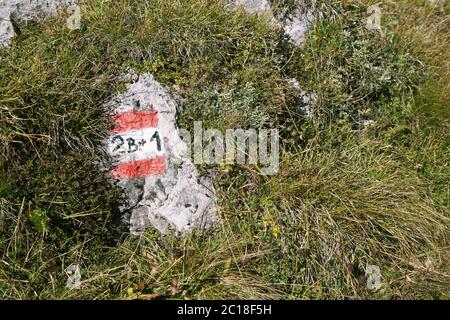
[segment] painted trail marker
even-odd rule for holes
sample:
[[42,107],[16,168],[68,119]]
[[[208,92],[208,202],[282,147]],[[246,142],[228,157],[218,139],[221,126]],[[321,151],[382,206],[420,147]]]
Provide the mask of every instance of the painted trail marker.
[[150,111],[139,111],[129,110],[114,116],[115,127],[109,142],[109,151],[113,158],[118,159],[119,163],[113,170],[113,178],[120,179],[139,178],[154,175],[161,175],[167,173],[166,159],[158,125],[158,113]]
[[163,87],[154,78],[150,73],[137,76],[132,74],[133,82],[127,86],[126,92],[118,94],[104,106],[113,112],[114,127],[111,131],[106,146],[113,162],[113,177],[119,186],[123,188],[128,198],[128,204],[122,209],[129,221],[131,234],[140,235],[150,224],[164,234],[171,232],[178,234],[187,233],[196,228],[206,228],[219,220],[214,214],[218,209],[214,189],[211,182],[206,178],[200,176],[189,155],[189,147],[180,137],[176,124],[177,106]]

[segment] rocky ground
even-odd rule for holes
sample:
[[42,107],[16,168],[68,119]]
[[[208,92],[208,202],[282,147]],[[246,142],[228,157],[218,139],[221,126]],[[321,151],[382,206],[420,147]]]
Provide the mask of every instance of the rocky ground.
[[[416,298],[449,298],[448,265],[448,150],[449,52],[448,5],[441,3],[337,1],[246,0],[220,1],[146,1],[116,0],[113,5],[101,0],[72,1],[0,0],[0,256],[0,297],[5,299],[138,298],[267,298],[271,299]],[[279,129],[280,138],[279,169],[276,175],[263,175],[260,166],[252,164],[197,164],[186,153],[188,146],[181,133],[193,133],[195,121],[224,132],[231,128]],[[78,270],[79,282],[67,285],[72,270]],[[140,123],[137,116],[149,119],[145,125],[129,124],[128,116]],[[157,174],[152,176],[134,176],[144,170]],[[148,163],[132,168],[129,163]]]

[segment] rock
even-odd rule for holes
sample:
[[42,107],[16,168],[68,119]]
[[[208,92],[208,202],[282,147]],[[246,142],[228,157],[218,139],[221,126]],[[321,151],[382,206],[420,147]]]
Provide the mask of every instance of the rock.
[[297,98],[299,111],[308,119],[312,118],[314,115],[314,109],[316,108],[319,98],[315,92],[308,92],[301,89],[299,83],[295,78],[287,80],[290,85],[294,91],[298,92]]
[[292,42],[298,46],[303,44],[306,32],[307,32],[315,19],[315,7],[312,5],[307,5],[304,0],[299,0],[293,12],[279,17],[274,17],[272,9],[268,0],[228,0],[227,4],[236,8],[241,7],[250,14],[266,14],[270,16],[274,25],[281,26],[286,34],[288,35]]
[[16,34],[13,25],[9,19],[5,19],[3,15],[0,12],[0,47],[2,47],[9,46],[9,42],[11,38],[13,38]]
[[[128,77],[134,81],[127,88],[126,92],[119,94],[110,101],[106,103],[105,107],[112,111],[116,120],[116,128],[122,126],[121,131],[113,133],[108,141],[108,150],[111,155],[115,169],[114,175],[118,180],[117,184],[124,189],[129,201],[127,206],[121,209],[132,213],[129,218],[131,234],[140,235],[150,224],[165,235],[172,231],[176,234],[190,233],[194,228],[207,228],[219,220],[214,214],[218,209],[214,189],[211,182],[205,178],[201,178],[195,166],[191,160],[189,146],[182,139],[176,125],[177,105],[162,86],[157,82],[151,74],[143,74],[138,77],[134,76]],[[151,117],[157,117],[157,121],[146,120],[145,126],[136,125],[125,128],[123,119],[119,120],[120,115],[129,115],[133,114],[135,124],[140,122],[138,116],[143,115]],[[144,165],[136,167],[132,164],[140,161],[150,163],[149,170],[143,171]],[[130,143],[117,147],[121,140],[126,141],[133,141],[131,150]],[[141,148],[136,147],[136,141],[145,141]],[[160,138],[160,146],[153,138],[157,133]],[[132,170],[124,171],[119,168],[131,166]]]
[[292,42],[299,46],[300,46],[304,43],[305,35],[314,21],[315,17],[314,14],[314,10],[308,8],[300,7],[295,10],[293,14],[288,15],[283,23],[283,27],[285,32],[290,38]]
[[382,287],[381,278],[381,270],[379,266],[375,265],[368,265],[367,264],[365,273],[367,278],[367,288],[374,291],[378,290]]
[[10,45],[10,40],[16,35],[13,24],[13,20],[22,21],[39,20],[47,17],[56,15],[61,9],[75,3],[75,0],[0,0],[0,47],[6,47]]

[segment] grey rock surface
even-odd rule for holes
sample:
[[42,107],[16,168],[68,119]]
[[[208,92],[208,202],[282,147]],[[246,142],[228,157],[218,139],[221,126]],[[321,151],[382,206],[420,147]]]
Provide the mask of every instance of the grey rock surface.
[[314,21],[315,19],[315,7],[312,5],[308,5],[302,0],[298,0],[294,11],[282,17],[274,17],[272,8],[268,0],[229,0],[225,2],[230,6],[236,8],[240,7],[250,14],[263,14],[271,16],[271,20],[276,25],[281,25],[284,31],[295,45],[301,46],[304,41],[305,35]]
[[[119,180],[118,185],[124,189],[129,201],[128,206],[122,211],[132,211],[129,218],[131,234],[139,235],[151,225],[164,234],[172,232],[176,234],[183,234],[191,232],[194,228],[205,228],[215,224],[218,220],[214,213],[218,210],[213,184],[208,179],[200,176],[195,166],[191,160],[189,147],[182,139],[177,128],[176,122],[177,106],[164,87],[158,83],[151,74],[143,74],[139,76],[131,76],[132,83],[128,85],[126,92],[117,95],[105,105],[111,112],[118,113],[131,110],[138,111],[157,111],[159,119],[158,130],[162,138],[164,155],[167,160],[167,172],[162,175],[157,175],[134,179]],[[113,156],[113,162],[121,160]],[[133,161],[133,157],[126,160]]]
[[9,46],[12,38],[16,35],[13,24],[13,20],[20,21],[24,21],[37,20],[56,15],[62,9],[77,2],[74,0],[0,0],[0,47]]
[[317,106],[319,98],[315,92],[309,92],[301,89],[299,82],[294,78],[288,80],[288,82],[292,88],[297,94],[298,106],[297,104],[298,109],[305,117],[310,119],[314,117],[314,111]]
[[283,23],[283,27],[285,32],[290,38],[292,42],[299,46],[304,42],[305,36],[315,19],[314,13],[314,9],[303,6],[299,6],[292,14],[288,15]]

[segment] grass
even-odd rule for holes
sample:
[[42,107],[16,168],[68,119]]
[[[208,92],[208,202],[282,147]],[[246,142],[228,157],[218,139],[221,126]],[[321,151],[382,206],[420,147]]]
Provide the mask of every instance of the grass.
[[[300,49],[290,44],[280,30],[269,25],[265,19],[225,10],[219,1],[144,1],[118,0],[113,7],[107,1],[89,0],[82,7],[82,29],[73,32],[64,28],[64,15],[39,24],[20,25],[21,32],[10,49],[0,51],[0,298],[5,299],[152,299],[156,298],[223,299],[333,299],[356,298],[385,299],[449,299],[448,238],[449,219],[448,120],[449,82],[448,17],[418,1],[382,2],[384,36],[365,30],[366,1],[320,1],[321,15]],[[278,127],[283,137],[280,174],[263,178],[253,166],[202,167],[202,172],[212,173],[220,198],[222,224],[210,230],[179,238],[163,237],[150,229],[141,239],[128,235],[117,208],[126,199],[97,165],[107,157],[97,149],[110,125],[101,104],[124,86],[119,75],[131,68],[138,72],[151,72],[169,88],[178,91],[184,107],[178,125],[191,129],[194,120],[202,120],[205,127],[225,128]],[[319,97],[312,119],[303,117],[296,96],[286,79],[297,78],[302,89],[314,91]],[[365,267],[369,264],[381,267],[383,287],[376,292],[366,289]],[[67,290],[65,267],[79,263],[83,280],[81,290]],[[277,7],[291,9],[292,1],[277,1]],[[374,125],[366,127],[364,122],[372,119]]]

